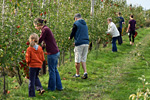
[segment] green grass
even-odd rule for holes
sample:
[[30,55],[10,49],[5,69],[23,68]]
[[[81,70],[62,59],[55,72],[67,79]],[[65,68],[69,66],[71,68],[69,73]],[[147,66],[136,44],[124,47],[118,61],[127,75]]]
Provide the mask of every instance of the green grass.
[[[127,35],[123,36],[123,43],[121,46],[117,45],[118,49],[118,53],[112,53],[111,50],[111,44],[108,44],[108,47],[104,48],[100,48],[99,50],[94,50],[94,49],[90,52],[89,53],[87,60],[87,67],[89,78],[85,80],[84,80],[80,78],[72,78],[72,75],[75,74],[75,69],[74,62],[68,63],[67,62],[64,66],[60,66],[58,69],[61,77],[64,90],[62,91],[58,91],[50,92],[52,91],[47,91],[48,80],[49,76],[47,74],[43,76],[39,76],[43,87],[46,91],[42,96],[37,94],[39,93],[37,91],[36,93],[36,97],[34,98],[29,98],[28,95],[28,80],[23,80],[25,81],[22,86],[17,89],[12,88],[19,84],[11,82],[16,79],[15,78],[9,79],[9,88],[10,94],[6,95],[5,99],[8,100],[19,100],[23,99],[28,100],[78,100],[128,100],[130,94],[136,93],[137,89],[142,87],[142,82],[137,78],[142,76],[140,75],[145,75],[149,83],[150,81],[150,66],[149,62],[146,61],[150,61],[150,40],[149,42],[150,34],[150,28],[146,28],[148,29],[139,29],[138,31],[138,35],[135,39],[135,45],[130,47],[128,37]],[[81,76],[83,73],[82,67],[80,71],[80,72]],[[138,56],[138,53],[142,54],[140,55],[142,56]]]

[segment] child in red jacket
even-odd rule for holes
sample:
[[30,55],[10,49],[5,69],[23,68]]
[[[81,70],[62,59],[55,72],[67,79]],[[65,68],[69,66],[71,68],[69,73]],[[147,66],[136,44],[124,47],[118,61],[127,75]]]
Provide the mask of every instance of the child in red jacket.
[[42,86],[40,81],[38,77],[40,69],[41,69],[44,59],[44,56],[43,51],[41,47],[41,46],[38,45],[39,39],[38,35],[34,33],[30,35],[29,39],[30,45],[27,49],[26,54],[26,62],[29,67],[29,97],[35,97],[35,90],[34,86],[36,86],[36,90],[41,92],[39,93],[42,94],[45,92],[45,91]]

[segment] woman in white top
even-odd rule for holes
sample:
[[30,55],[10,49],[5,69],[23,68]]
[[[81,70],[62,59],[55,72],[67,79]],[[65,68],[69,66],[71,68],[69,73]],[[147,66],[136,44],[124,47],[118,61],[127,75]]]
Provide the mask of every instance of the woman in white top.
[[108,31],[105,33],[113,35],[112,36],[112,52],[117,52],[116,40],[118,39],[118,36],[120,36],[119,32],[116,26],[112,21],[112,18],[107,18],[108,26]]

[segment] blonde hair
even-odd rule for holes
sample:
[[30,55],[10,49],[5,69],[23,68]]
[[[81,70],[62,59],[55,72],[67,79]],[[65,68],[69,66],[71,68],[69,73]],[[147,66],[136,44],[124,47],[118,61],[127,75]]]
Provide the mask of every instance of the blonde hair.
[[34,34],[31,34],[29,38],[30,44],[31,48],[32,47],[37,43],[37,45],[39,41],[39,37],[36,33],[32,33]]

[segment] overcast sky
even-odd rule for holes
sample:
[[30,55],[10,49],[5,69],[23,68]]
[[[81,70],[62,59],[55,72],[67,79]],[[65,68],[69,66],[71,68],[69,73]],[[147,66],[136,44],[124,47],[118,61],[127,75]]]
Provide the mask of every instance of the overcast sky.
[[147,10],[150,9],[150,0],[127,0],[127,4],[129,4],[141,6],[145,9]]

